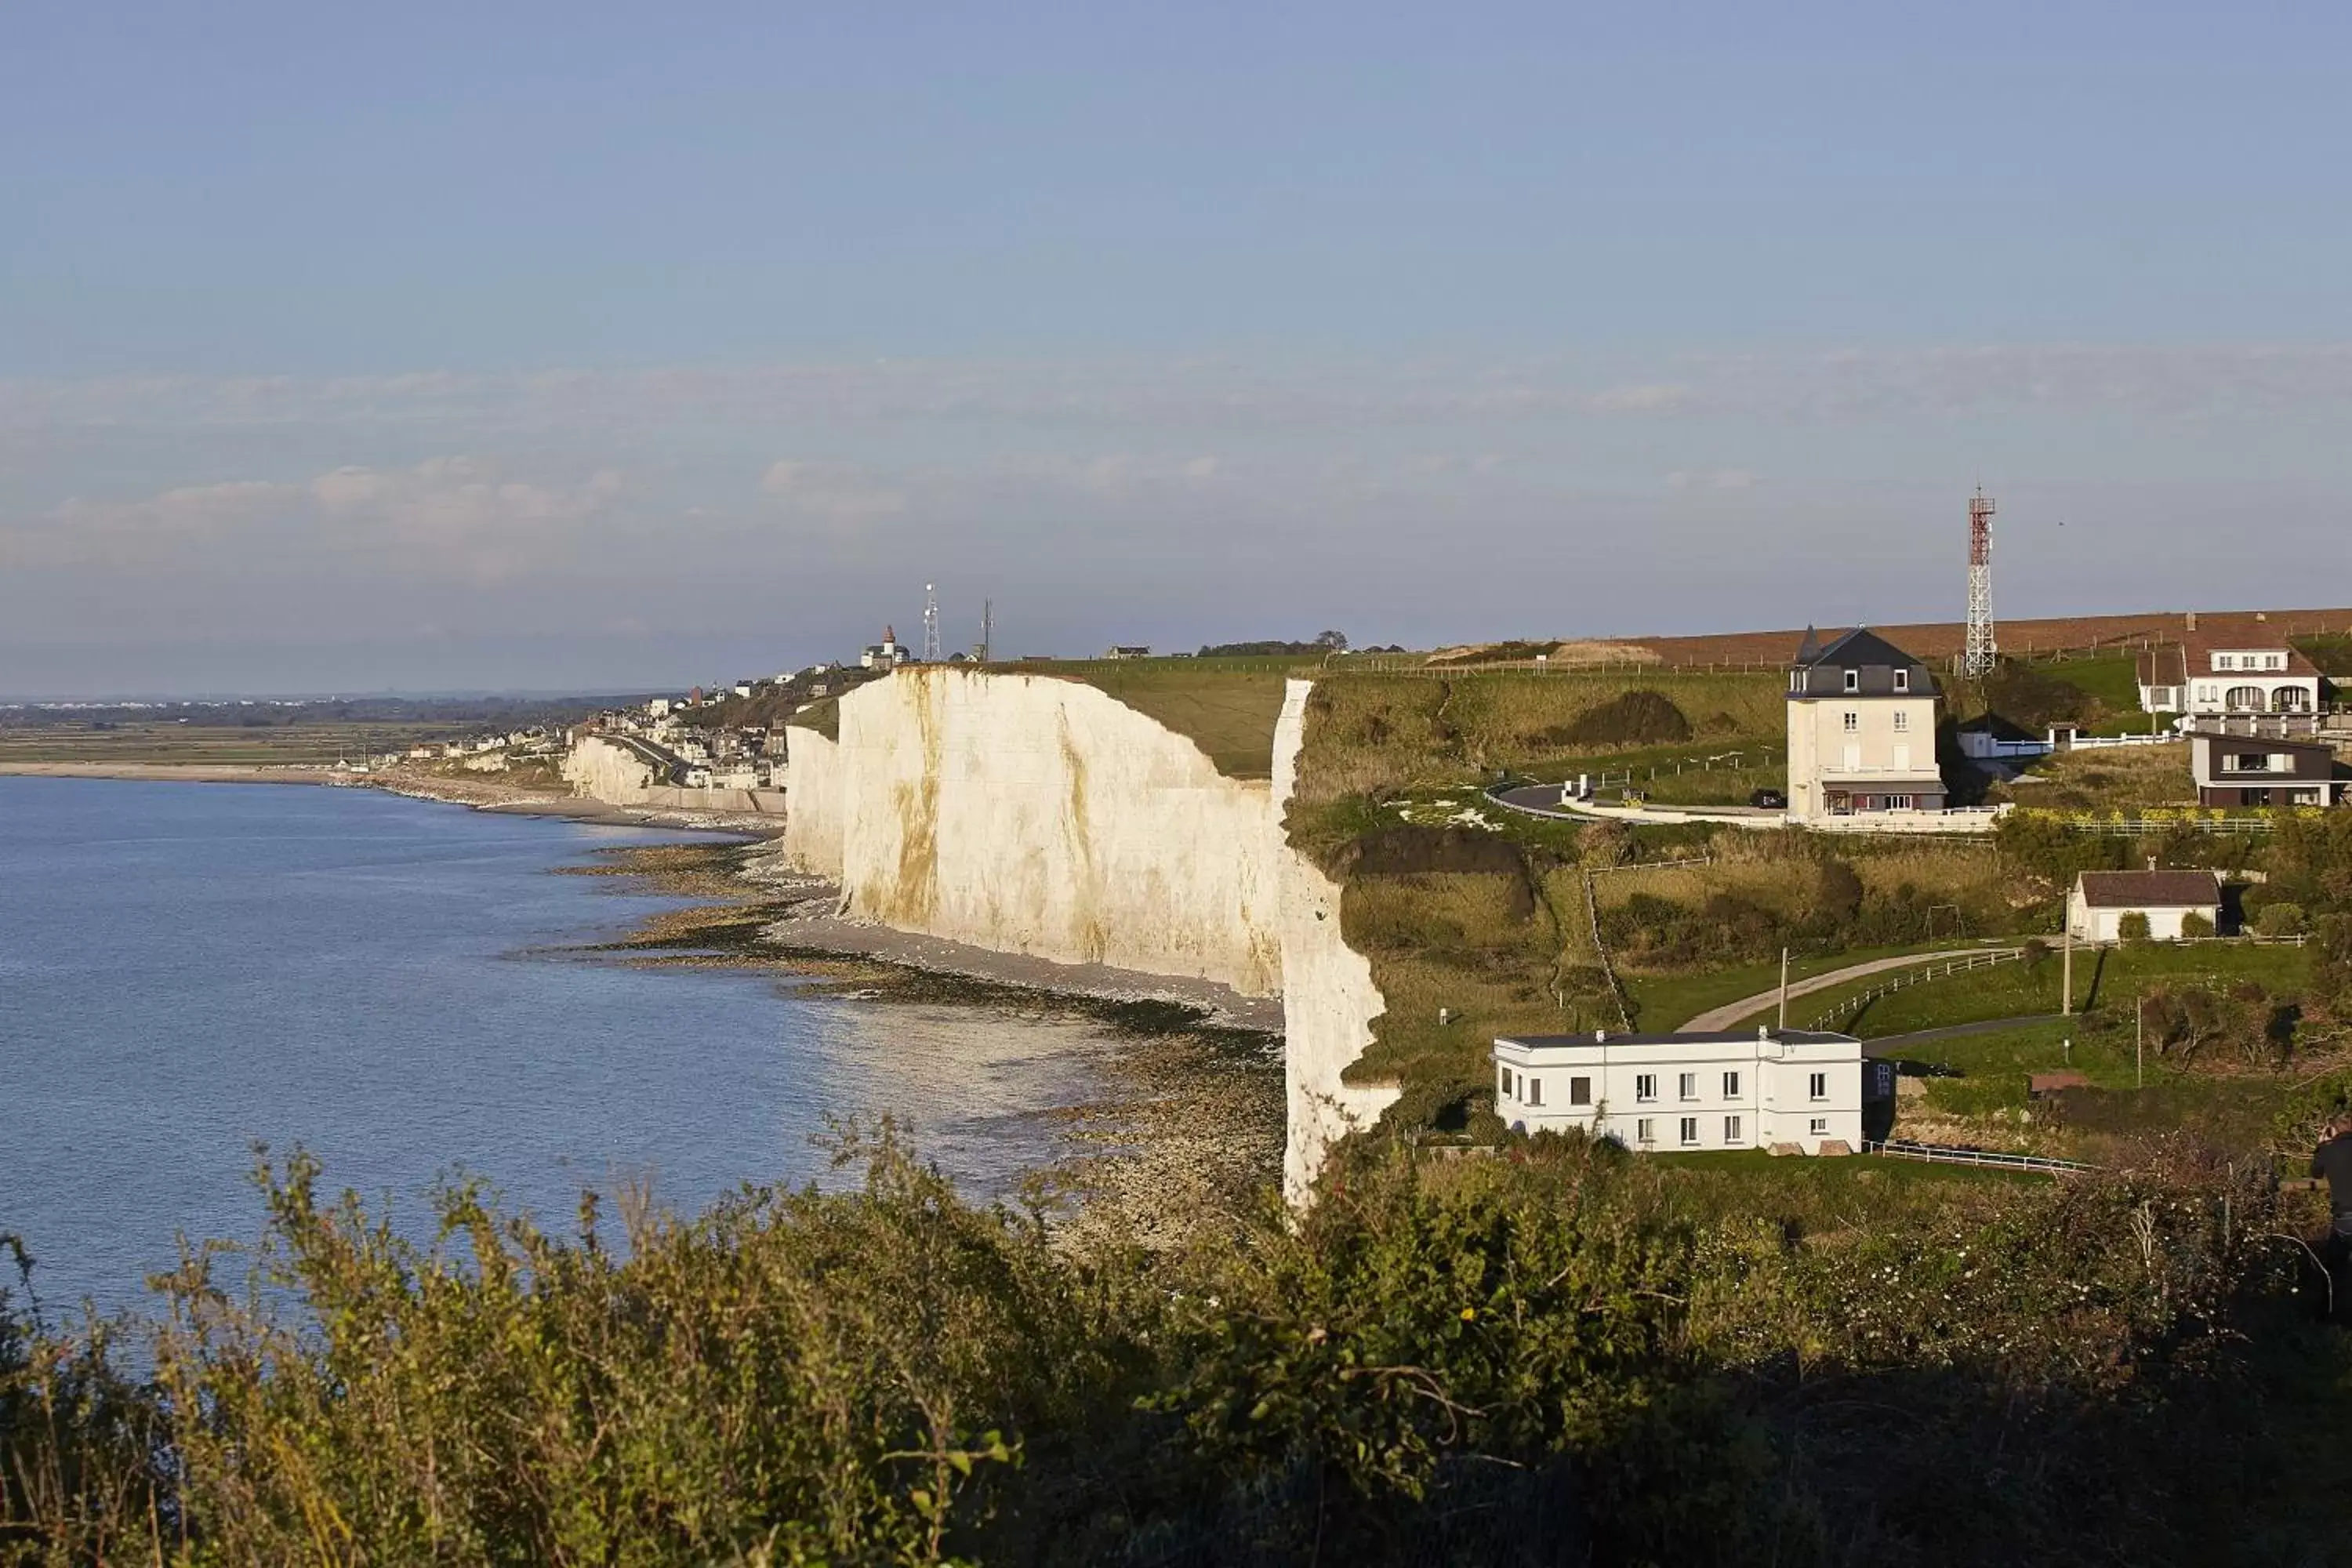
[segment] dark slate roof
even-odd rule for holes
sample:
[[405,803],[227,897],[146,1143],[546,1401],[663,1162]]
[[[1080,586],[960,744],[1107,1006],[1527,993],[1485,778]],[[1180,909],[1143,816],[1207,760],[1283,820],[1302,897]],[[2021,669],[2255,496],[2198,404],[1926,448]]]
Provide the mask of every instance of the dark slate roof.
[[2087,907],[2101,909],[2179,908],[2212,909],[2221,903],[2219,875],[2210,870],[2138,870],[2135,871],[2093,871],[2081,873],[2080,879]]
[[[1795,662],[1800,665],[1834,665],[1842,668],[1864,666],[1920,667],[1922,662],[1864,627],[1856,627],[1817,647],[1810,658],[1801,646]],[[1809,632],[1809,643],[1814,635]]]
[[[1875,696],[1936,696],[1937,689],[1933,671],[1924,663],[1863,626],[1837,635],[1823,646],[1811,628],[1790,668],[1792,675],[1788,695],[1796,700],[1843,695]],[[1891,674],[1897,669],[1909,672],[1905,689],[1897,692]],[[1859,684],[1849,692],[1843,682],[1843,671],[1859,671]]]

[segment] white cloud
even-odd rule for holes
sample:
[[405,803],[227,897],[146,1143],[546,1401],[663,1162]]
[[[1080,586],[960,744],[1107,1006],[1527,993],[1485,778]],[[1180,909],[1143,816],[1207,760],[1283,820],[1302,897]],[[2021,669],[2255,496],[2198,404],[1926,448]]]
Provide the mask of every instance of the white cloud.
[[470,458],[444,456],[405,468],[336,468],[303,482],[246,480],[179,488],[125,501],[72,498],[26,525],[0,529],[0,552],[17,565],[93,565],[128,571],[173,570],[226,553],[342,557],[398,575],[454,578],[478,584],[501,582],[566,553],[574,530],[610,508],[625,488],[620,471],[605,468],[572,482],[548,483],[500,479],[492,466]]

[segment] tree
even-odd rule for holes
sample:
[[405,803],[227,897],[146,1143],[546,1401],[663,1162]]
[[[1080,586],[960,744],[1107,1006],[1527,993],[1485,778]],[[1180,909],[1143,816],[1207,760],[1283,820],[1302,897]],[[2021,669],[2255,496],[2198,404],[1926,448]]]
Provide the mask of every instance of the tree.
[[2120,940],[2127,943],[2143,943],[2151,940],[2151,929],[2148,918],[2144,911],[2133,910],[2124,914],[2118,921],[2117,932]]
[[1314,640],[1317,647],[1335,652],[1346,651],[1349,645],[1348,637],[1341,632],[1332,629],[1327,629],[1318,634]]
[[2181,923],[2181,936],[2186,939],[2207,938],[2215,935],[2214,922],[2209,916],[2191,910],[2183,916]]
[[2269,937],[2285,937],[2300,933],[2304,925],[2304,912],[2300,906],[2291,902],[2276,901],[2264,904],[2261,909],[2255,923],[2258,933]]

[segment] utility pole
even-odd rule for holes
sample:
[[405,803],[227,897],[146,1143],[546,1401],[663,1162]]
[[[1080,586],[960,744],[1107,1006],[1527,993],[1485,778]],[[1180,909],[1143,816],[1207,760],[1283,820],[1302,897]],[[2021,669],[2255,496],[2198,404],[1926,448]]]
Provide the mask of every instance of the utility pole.
[[977,651],[979,661],[983,664],[989,663],[992,656],[992,600],[984,597],[980,642]]
[[1780,977],[1779,1005],[1779,1030],[1784,1034],[1788,1027],[1789,978],[1790,949],[1784,945],[1781,956]]
[[2144,1013],[2145,993],[2143,988],[2138,996],[2135,1008],[2136,1026],[2135,1057],[2136,1060],[2136,1089],[2144,1089],[2144,1032],[2145,1019]]
[[2062,977],[2062,1015],[2072,1015],[2072,964],[2073,944],[2070,923],[2064,932],[2063,951]]
[[934,585],[927,583],[925,590],[926,599],[923,616],[924,635],[923,661],[928,664],[937,664],[941,657],[940,636],[939,612]]

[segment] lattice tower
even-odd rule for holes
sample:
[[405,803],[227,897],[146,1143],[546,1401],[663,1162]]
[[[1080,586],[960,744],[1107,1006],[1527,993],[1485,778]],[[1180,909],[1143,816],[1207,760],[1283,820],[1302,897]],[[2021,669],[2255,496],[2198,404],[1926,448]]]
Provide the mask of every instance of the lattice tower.
[[926,584],[926,602],[923,619],[924,632],[923,660],[928,663],[938,663],[941,657],[939,610],[933,584]]
[[1998,651],[1991,605],[1990,574],[1990,522],[1996,504],[1979,489],[1969,503],[1969,555],[1967,626],[1961,672],[1969,677],[1982,677],[1992,672]]

